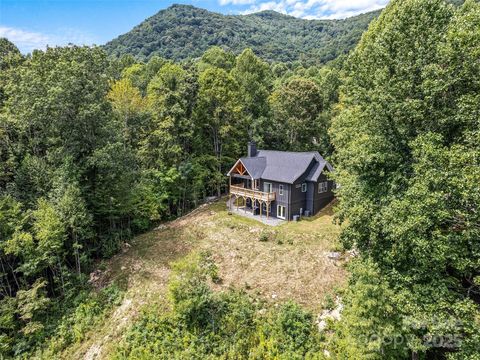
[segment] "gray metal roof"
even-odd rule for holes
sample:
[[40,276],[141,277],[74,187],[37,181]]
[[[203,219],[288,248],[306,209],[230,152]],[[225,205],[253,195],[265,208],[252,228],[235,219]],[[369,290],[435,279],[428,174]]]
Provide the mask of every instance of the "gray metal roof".
[[261,178],[264,171],[266,167],[266,159],[265,157],[261,157],[255,156],[257,157],[244,157],[240,159],[250,175],[251,175],[253,179],[257,179]]
[[312,181],[317,182],[320,175],[326,166],[329,171],[333,171],[333,169],[332,165],[325,160],[317,151],[315,155],[317,162],[313,167],[309,173],[306,178],[307,181]]
[[258,150],[256,156],[252,157],[243,157],[240,159],[253,179],[263,179],[287,183],[293,183],[306,172],[315,159],[315,163],[306,177],[306,181],[316,181],[325,167],[332,172],[333,168],[318,152],[291,152],[264,150]]

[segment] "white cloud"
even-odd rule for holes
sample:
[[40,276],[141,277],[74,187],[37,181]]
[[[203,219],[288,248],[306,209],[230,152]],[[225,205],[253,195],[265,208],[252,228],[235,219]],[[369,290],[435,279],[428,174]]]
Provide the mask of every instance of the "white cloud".
[[[271,0],[267,1],[255,0],[252,5],[240,13],[246,14],[266,10],[273,10],[300,18],[311,19],[340,19],[379,9],[385,7],[389,0]],[[246,0],[220,0],[220,3],[225,2],[233,3],[235,1],[248,1]]]
[[50,41],[49,37],[47,35],[40,33],[27,31],[19,29],[4,26],[0,26],[0,37],[4,37],[8,39],[16,45],[23,52],[29,52],[35,49],[41,49],[45,48]]
[[232,4],[233,5],[242,5],[251,4],[255,3],[255,0],[219,0],[219,4],[223,6],[226,5]]
[[320,13],[328,13],[327,18],[344,18],[356,15],[363,13],[380,9],[386,6],[389,0],[354,0],[356,1],[348,0],[309,0],[315,2],[319,5],[317,9]]
[[284,1],[266,1],[268,2],[264,2],[257,4],[253,5],[248,9],[240,13],[244,14],[248,14],[263,11],[269,10],[278,11],[276,12],[287,14],[287,6]]
[[47,34],[4,26],[0,26],[0,37],[5,37],[16,45],[22,53],[27,53],[31,52],[35,49],[44,49],[48,46],[60,46],[69,44],[86,45],[91,45],[95,43],[94,39],[91,35],[75,29],[67,28],[58,29],[58,34]]

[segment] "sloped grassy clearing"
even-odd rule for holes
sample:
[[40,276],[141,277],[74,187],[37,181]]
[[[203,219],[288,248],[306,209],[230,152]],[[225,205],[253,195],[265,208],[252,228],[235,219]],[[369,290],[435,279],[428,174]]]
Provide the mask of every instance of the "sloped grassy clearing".
[[94,283],[100,288],[112,283],[124,290],[123,301],[105,319],[86,334],[81,341],[66,349],[61,358],[109,358],[116,348],[119,341],[144,308],[168,309],[167,288],[172,263],[181,259],[193,252],[210,254],[218,269],[219,281],[211,286],[215,290],[224,290],[232,287],[243,290],[251,296],[275,305],[291,300],[301,305],[315,314],[319,313],[326,296],[334,291],[335,287],[342,285],[345,278],[345,271],[341,263],[328,259],[326,253],[335,249],[340,228],[332,223],[333,217],[332,206],[328,207],[315,217],[296,223],[286,223],[274,228],[265,225],[254,220],[228,214],[224,202],[220,201],[203,207],[186,216],[161,226],[157,229],[137,237],[124,247],[121,253],[99,265],[99,269],[94,276]]

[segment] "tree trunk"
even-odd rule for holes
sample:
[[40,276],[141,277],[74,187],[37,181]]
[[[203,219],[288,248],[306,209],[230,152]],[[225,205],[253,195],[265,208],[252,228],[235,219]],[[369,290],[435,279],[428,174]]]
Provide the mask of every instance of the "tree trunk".
[[[62,286],[62,295],[66,294],[65,293],[65,287],[63,275],[63,271],[62,266],[60,260],[60,258],[57,254],[57,261],[59,269],[61,282]],[[52,270],[53,272],[53,269]]]
[[75,232],[73,235],[74,239],[75,257],[77,274],[80,275],[81,271],[81,268],[79,254],[79,246],[77,240],[77,236]]
[[[12,296],[12,289],[10,283],[8,279],[8,273],[6,272],[2,258],[0,256],[0,262],[2,266],[2,270],[4,274],[6,280],[6,284],[7,286],[2,286],[4,287],[5,295],[3,296]],[[3,281],[2,284],[3,285]],[[7,289],[8,286],[8,290]]]
[[[213,132],[214,148],[215,156],[217,159],[217,169],[220,174],[221,172],[221,149],[220,142],[217,129],[216,128]],[[216,185],[217,189],[217,196],[220,197],[221,195],[221,183],[219,182],[218,181]]]

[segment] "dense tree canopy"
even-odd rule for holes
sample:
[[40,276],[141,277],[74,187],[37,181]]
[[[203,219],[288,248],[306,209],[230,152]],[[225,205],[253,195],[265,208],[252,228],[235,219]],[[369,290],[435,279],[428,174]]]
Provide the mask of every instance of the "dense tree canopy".
[[272,110],[273,118],[276,124],[276,141],[279,147],[292,151],[307,151],[313,148],[316,141],[314,137],[317,133],[314,128],[317,126],[317,118],[321,111],[321,98],[320,89],[314,81],[309,79],[294,78],[289,80],[282,86],[271,94],[270,101]]
[[[2,40],[0,53],[3,70],[0,79],[2,98],[0,113],[0,155],[2,172],[0,178],[0,258],[1,294],[0,305],[2,334],[0,348],[3,355],[26,354],[51,333],[62,314],[50,316],[56,310],[78,302],[77,289],[85,287],[85,276],[96,258],[112,256],[132,234],[147,230],[156,223],[186,213],[209,195],[221,195],[226,188],[225,173],[237,158],[245,153],[247,141],[252,138],[265,145],[280,149],[288,144],[275,140],[279,133],[270,131],[275,128],[298,134],[298,139],[322,138],[327,130],[310,126],[324,108],[323,98],[336,97],[338,86],[326,86],[325,93],[318,87],[325,80],[324,69],[286,66],[274,76],[270,66],[248,49],[237,56],[218,47],[210,48],[198,61],[177,64],[155,56],[146,63],[138,63],[128,56],[113,61],[99,48],[78,47],[52,48],[23,57],[11,43]],[[302,102],[307,110],[291,118],[279,116],[269,101],[270,96],[289,87],[293,83],[307,84],[307,90],[315,89],[313,96]]]
[[[478,206],[480,202],[479,137],[480,90],[478,78],[480,5],[470,0],[457,11],[440,0],[393,1],[368,31],[348,61],[348,75],[343,86],[339,114],[334,120],[330,131],[336,151],[337,177],[340,184],[340,219],[349,219],[343,234],[344,244],[358,247],[366,263],[353,273],[374,273],[382,281],[370,280],[362,285],[364,274],[352,279],[353,285],[362,289],[351,293],[351,317],[346,318],[346,336],[357,337],[362,333],[388,337],[397,334],[407,339],[395,349],[379,340],[359,344],[357,349],[364,357],[388,353],[391,358],[403,358],[410,351],[416,354],[444,354],[453,350],[452,358],[475,358],[479,347],[479,315],[480,235]],[[395,315],[374,323],[375,314],[394,311]],[[386,289],[363,294],[367,286],[376,289],[380,286]],[[363,330],[359,319],[373,317]],[[368,305],[370,300],[378,302],[373,306]],[[354,298],[366,296],[361,302]],[[428,340],[440,341],[436,345]]]
[[[186,5],[176,4],[148,18],[130,31],[107,43],[104,47],[108,54],[119,57],[128,53],[140,60],[147,60],[154,56],[159,56],[176,61],[199,58],[212,46],[221,47],[239,55],[245,48],[250,48],[262,59],[269,62],[283,62],[300,63],[306,65],[317,65],[324,64],[346,54],[355,47],[372,20],[378,17],[380,11],[378,10],[339,20],[309,20],[297,18],[268,10],[246,15],[225,15]],[[446,0],[457,5],[463,4],[463,0]]]
[[[341,321],[319,337],[310,315],[291,303],[262,317],[249,297],[231,292],[219,295],[209,290],[204,269],[193,261],[177,265],[188,275],[171,281],[172,311],[157,322],[157,314],[143,317],[118,350],[126,356],[174,353],[181,357],[192,349],[205,356],[268,355],[277,358],[323,358],[323,349],[328,349],[332,357],[344,359],[478,359],[480,319],[480,163],[480,3],[470,0],[458,7],[441,0],[392,0],[380,17],[374,21],[352,53],[326,65],[305,67],[294,61],[313,35],[329,33],[328,45],[345,36],[353,47],[355,21],[365,25],[373,14],[338,22],[305,21],[269,12],[234,18],[202,12],[196,20],[193,7],[174,6],[105,48],[118,56],[131,51],[130,44],[147,30],[163,36],[137,46],[136,54],[111,59],[101,47],[56,47],[23,56],[11,42],[0,38],[0,357],[54,357],[84,329],[120,296],[114,286],[90,293],[87,276],[97,260],[115,255],[125,241],[163,221],[188,213],[207,197],[221,195],[227,187],[225,174],[237,158],[245,154],[247,140],[255,139],[261,148],[300,151],[317,150],[334,163],[338,197],[337,216],[342,225],[342,245],[359,254],[350,262],[350,285],[341,293],[344,306]],[[176,46],[181,37],[162,22],[178,23],[178,12],[197,29],[227,22],[242,23],[265,32],[238,31],[238,41],[229,47],[231,35],[228,25],[214,42],[193,33],[188,41],[204,40],[193,52],[189,41]],[[346,49],[342,46],[332,52],[315,45],[306,48],[307,63],[321,63]],[[299,35],[298,46],[278,54],[290,37],[285,32]],[[247,33],[258,46],[248,49],[242,39]],[[272,64],[264,61],[279,58],[289,62]],[[232,341],[232,330],[245,335]],[[190,60],[177,63],[167,59],[186,58]],[[160,342],[167,335],[172,343]],[[176,45],[164,46],[168,39]]]
[[246,48],[251,48],[263,59],[267,61],[290,62],[298,61],[305,64],[318,64],[325,63],[352,49],[356,44],[372,19],[378,16],[378,10],[343,20],[303,20],[271,11],[266,11],[248,15],[224,15],[185,5],[173,5],[149,18],[127,33],[122,35],[106,44],[105,49],[110,55],[121,56],[129,53],[142,60],[148,59],[155,55],[174,60],[181,60],[199,57],[210,47],[219,46],[239,54]]

